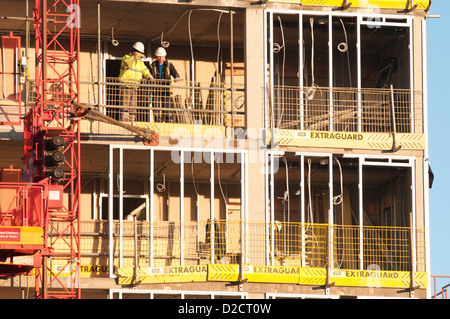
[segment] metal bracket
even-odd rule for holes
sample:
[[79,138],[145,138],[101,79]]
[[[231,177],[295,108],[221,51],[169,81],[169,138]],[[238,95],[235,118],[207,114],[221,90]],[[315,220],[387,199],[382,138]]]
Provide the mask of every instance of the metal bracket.
[[336,10],[334,11],[339,10],[345,11],[349,9],[352,5],[351,1],[349,4],[348,0],[343,0],[342,5],[339,7],[332,10]]
[[324,289],[325,291],[325,295],[329,295],[330,293],[330,288],[335,286],[335,282],[330,282],[332,283],[327,283],[327,284],[316,287],[311,288],[314,290]]
[[413,298],[415,297],[415,290],[421,289],[420,288],[420,286],[414,286],[416,287],[412,287],[409,289],[410,293],[410,297]]
[[[413,4],[413,0],[408,0],[406,4],[406,6],[404,10],[403,11],[399,11],[399,13],[412,13],[417,7],[418,6]],[[430,0],[430,4],[431,6],[431,2]]]
[[427,14],[430,9],[432,4],[432,0],[429,0],[429,4],[427,8],[426,7],[425,11]]
[[259,5],[265,7],[268,1],[269,0],[260,0],[258,1],[249,3],[252,5]]

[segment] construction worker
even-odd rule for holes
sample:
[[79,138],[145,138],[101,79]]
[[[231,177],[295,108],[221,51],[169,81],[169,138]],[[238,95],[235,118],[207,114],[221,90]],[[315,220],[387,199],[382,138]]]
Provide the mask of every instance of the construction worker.
[[[157,84],[170,86],[172,82],[171,83],[171,78],[173,78],[175,82],[182,81],[182,79],[173,64],[169,62],[166,58],[167,54],[166,50],[162,47],[158,47],[155,52],[156,59],[151,65],[151,73]],[[155,102],[155,106],[159,108],[172,108],[172,90],[169,88],[164,88],[158,87],[153,92],[153,101]],[[170,117],[169,113],[163,114],[165,113],[160,110],[155,113],[160,115],[155,117],[155,121],[169,121]]]
[[142,78],[151,79],[153,78],[149,70],[142,60],[145,56],[144,54],[145,48],[143,42],[136,42],[132,47],[132,51],[122,58],[119,77],[120,82],[134,85],[121,86],[121,95],[123,108],[121,114],[120,121],[134,121],[136,113],[137,102],[138,88],[136,85],[141,83]]

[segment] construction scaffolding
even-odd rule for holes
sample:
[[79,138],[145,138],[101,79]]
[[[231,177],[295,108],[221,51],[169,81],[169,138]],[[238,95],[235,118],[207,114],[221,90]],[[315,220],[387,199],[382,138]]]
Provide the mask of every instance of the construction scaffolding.
[[[121,298],[180,298],[196,296],[226,298],[284,298],[368,295],[421,298],[430,293],[428,186],[432,181],[427,155],[427,97],[422,64],[426,60],[424,34],[429,1],[371,1],[350,3],[343,1],[303,2],[299,9],[297,1],[236,2],[225,9],[207,0],[189,4],[130,1],[103,1],[83,4],[76,0],[36,0],[32,19],[24,18],[27,24],[33,22],[35,37],[34,74],[9,70],[0,77],[18,77],[16,91],[9,83],[4,92],[12,92],[12,113],[5,107],[1,125],[23,125],[24,139],[21,149],[21,181],[0,179],[0,258],[0,276],[34,275],[36,299],[80,299],[82,285],[90,293]],[[156,47],[164,47],[183,79],[175,82],[148,78],[129,83],[118,76],[124,54],[128,55],[134,41],[145,41],[144,66],[149,67]],[[372,12],[365,7],[377,4],[381,11]],[[11,34],[2,38],[16,41],[22,37]],[[83,30],[80,29],[80,5],[83,9]],[[152,18],[153,28],[141,27]],[[21,51],[13,55],[16,63]],[[27,87],[22,89],[21,75]]]

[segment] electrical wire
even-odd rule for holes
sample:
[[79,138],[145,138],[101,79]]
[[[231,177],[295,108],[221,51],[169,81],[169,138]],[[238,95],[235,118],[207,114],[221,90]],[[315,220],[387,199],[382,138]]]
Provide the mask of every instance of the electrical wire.
[[[187,14],[189,14],[193,11],[209,11],[226,13],[230,13],[231,12],[227,10],[213,9],[204,8],[200,8],[198,9],[193,9],[187,10],[182,13],[177,20],[171,27],[171,28],[164,32],[167,35],[174,31],[178,25],[181,21],[183,17]],[[149,40],[152,42],[158,40],[159,37],[160,39],[160,35],[159,35]]]
[[312,17],[310,18],[311,36],[311,59],[311,70],[312,82],[312,86],[316,85],[315,84],[315,67],[314,63],[315,51],[315,47],[314,28],[314,18]]
[[197,196],[198,196],[198,191],[196,186],[195,177],[194,179],[193,164],[193,159],[194,155],[192,155],[191,160],[191,176],[194,187],[194,190]]
[[281,34],[282,38],[282,43],[281,47],[280,44],[276,43],[274,43],[273,53],[279,53],[285,46],[284,32],[282,22],[280,16],[277,16],[278,22],[279,20]]
[[308,189],[309,202],[308,205],[309,219],[309,223],[313,224],[314,223],[313,210],[312,203],[311,184],[311,160],[309,157],[308,162],[308,173],[307,177]]
[[[333,197],[333,204],[336,205],[341,205],[341,224],[344,225],[344,209],[342,205],[344,200],[343,183],[343,176],[342,167],[340,162],[337,157],[334,157],[334,158],[338,165],[340,173],[340,195]],[[338,264],[339,268],[341,268],[343,263],[343,259],[344,257],[342,253],[341,255],[341,259]]]
[[311,74],[312,80],[311,87],[307,89],[305,97],[309,100],[315,99],[314,98],[316,90],[316,89],[320,87],[315,83],[315,67],[314,63],[315,55],[315,47],[314,26],[314,17],[310,17],[311,38]]
[[220,164],[221,163],[217,162],[218,168],[218,178],[219,186],[222,196],[224,200],[225,209],[227,210],[227,204],[228,202],[226,196],[224,194],[222,187],[221,179],[220,174],[221,176],[220,169]]
[[194,58],[193,47],[192,43],[191,26],[191,17],[193,10],[191,10],[189,11],[188,20],[188,32],[190,47],[191,58],[192,68],[192,82],[195,81],[194,74],[194,62],[193,64]]
[[277,126],[280,126],[284,113],[284,93],[285,73],[285,57],[286,53],[285,46],[285,40],[283,27],[282,22],[280,16],[277,16],[280,26],[282,40],[282,44],[281,46],[277,43],[274,44],[274,49],[272,50],[276,53],[280,52],[281,49],[283,49],[282,66],[281,87],[282,87],[281,96],[281,113],[278,121]]
[[[191,176],[194,188],[194,190],[196,194],[196,198],[197,216],[197,224],[199,220],[198,215],[199,210],[200,212],[200,207],[199,194],[197,189],[195,180],[194,175],[193,167],[194,161],[194,153],[191,157]],[[198,237],[197,240],[198,242]],[[198,225],[199,227],[199,224]]]
[[352,82],[351,69],[349,51],[349,45],[347,31],[345,25],[340,17],[339,19],[342,26],[345,38],[345,42],[341,42],[337,47],[340,52],[345,53],[346,53],[347,57],[347,62],[349,77],[349,84],[351,88],[352,86]]
[[[290,208],[289,187],[289,179],[288,164],[286,159],[284,156],[280,156],[285,165],[285,170],[286,178],[285,176],[286,185],[286,189],[284,192],[282,197],[278,197],[276,198],[281,199],[283,208],[283,223],[288,226],[289,226],[290,222]],[[286,239],[287,234],[288,233],[284,232],[283,237],[284,238],[283,243],[283,252],[286,256],[287,254],[287,237]],[[286,219],[286,205],[287,207],[287,222]]]
[[220,52],[221,48],[220,33],[220,25],[222,16],[224,12],[221,12],[219,18],[218,17],[217,30],[218,47],[217,56],[217,62],[216,69],[217,75],[219,72],[219,66]]
[[156,187],[159,192],[164,192],[166,190],[165,175],[163,172],[163,182],[162,184],[160,183],[157,184]]
[[[166,48],[170,45],[170,41],[163,41],[164,35],[167,35],[174,31],[184,16],[188,13],[188,32],[190,47],[191,61],[194,61],[194,56],[192,40],[191,25],[191,16],[194,11],[211,11],[220,13],[218,25],[217,30],[218,28],[217,32],[219,36],[219,29],[220,20],[224,12],[225,13],[230,13],[232,12],[227,10],[213,9],[201,8],[199,9],[194,9],[188,10],[182,13],[177,20],[172,26],[172,27],[165,32],[162,32],[160,36],[155,37],[150,40],[150,42],[157,40],[159,38],[161,45]],[[219,41],[219,53],[220,51],[220,38]],[[193,79],[194,81],[194,76]]]
[[288,224],[290,221],[290,204],[289,185],[289,170],[287,161],[285,157],[283,155],[282,159],[285,164],[286,183],[286,190],[283,197],[283,201],[286,202],[287,202],[287,218]]
[[164,38],[164,32],[161,33],[160,45],[164,48],[168,48],[170,46],[170,42],[169,41],[165,41]]
[[113,25],[111,32],[111,42],[113,46],[117,46],[119,45],[119,41],[117,41],[114,37],[114,27]]
[[340,192],[342,192],[338,195],[333,197],[333,204],[336,205],[340,205],[343,201],[343,179],[342,168],[339,160],[335,157],[334,158],[338,165],[340,172]]
[[[120,181],[119,183],[120,178],[120,174],[119,172],[116,176],[116,182],[117,190],[120,190]],[[122,191],[125,193],[126,193],[126,191]]]
[[310,226],[308,225],[305,230],[305,234],[311,227],[311,233],[310,237],[312,238],[312,245],[313,243],[312,249],[312,253],[314,253],[314,249],[318,244],[317,238],[314,231],[314,218],[312,202],[311,183],[311,160],[312,159],[308,158],[308,172],[307,177],[308,191],[309,201],[308,205],[309,215],[309,222]]

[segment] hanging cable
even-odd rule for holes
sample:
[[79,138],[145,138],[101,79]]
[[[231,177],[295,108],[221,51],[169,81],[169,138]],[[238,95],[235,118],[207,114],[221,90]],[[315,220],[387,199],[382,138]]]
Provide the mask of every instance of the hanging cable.
[[310,17],[311,38],[311,74],[312,80],[311,87],[307,89],[306,94],[306,98],[309,100],[315,99],[314,98],[316,90],[318,87],[315,82],[315,65],[314,61],[315,57],[315,47],[314,26],[314,17]]
[[340,17],[339,19],[342,26],[345,38],[345,42],[341,42],[338,46],[338,50],[342,53],[346,53],[347,57],[347,62],[349,77],[349,84],[351,88],[352,86],[352,82],[351,69],[349,53],[349,47],[347,31],[342,19]]
[[114,27],[113,25],[111,32],[111,42],[113,46],[117,46],[119,45],[119,41],[117,41],[114,37]]
[[218,178],[219,186],[222,196],[224,200],[224,204],[226,209],[227,209],[227,199],[223,191],[221,180],[220,165],[220,164],[221,163],[217,162],[218,168]]
[[[196,184],[194,176],[193,163],[194,165],[194,154],[192,154],[191,159],[191,176],[194,188],[194,190],[196,194],[196,200],[195,198],[197,210],[197,214],[198,216],[198,211],[200,211],[200,206],[199,195]],[[197,218],[197,222],[199,219],[200,218]]]
[[161,183],[158,183],[156,186],[158,191],[160,192],[164,192],[166,190],[165,175],[163,172],[163,181],[162,185]]
[[[334,157],[334,159],[337,163],[339,168],[340,174],[340,194],[336,196],[333,197],[333,204],[336,205],[341,205],[341,224],[344,225],[343,204],[342,206],[344,198],[343,197],[343,178],[342,167],[337,157]],[[339,268],[342,266],[343,262],[343,255],[341,255],[341,259],[338,264]]]
[[[166,35],[170,34],[177,27],[179,23],[186,14],[188,14],[188,33],[190,46],[191,60],[192,61],[194,61],[194,56],[192,40],[191,25],[191,18],[193,11],[210,11],[217,12],[221,13],[220,17],[221,17],[223,13],[230,13],[230,11],[217,9],[192,9],[184,12],[183,12],[171,28],[165,32]],[[163,34],[162,32],[161,36],[159,36],[161,43],[162,46],[166,45],[170,45],[171,44],[167,41],[162,41],[164,32]],[[150,40],[151,41],[157,40],[158,38],[159,37],[155,37]],[[194,82],[194,75],[192,78]],[[193,71],[193,65],[192,67],[192,73]]]
[[284,32],[281,19],[280,16],[277,16],[277,18],[279,22],[281,31],[282,40],[282,44],[280,47],[280,44],[276,43],[274,43],[273,53],[279,53],[285,46]]
[[[230,13],[230,11],[226,10],[216,9],[201,8],[197,9],[193,9],[187,10],[182,13],[177,20],[165,33],[167,35],[174,31],[178,25],[181,21],[183,17],[187,14],[189,14],[193,11],[209,11],[226,13]],[[150,38],[150,42],[156,41],[157,39],[161,37],[159,35],[155,37],[151,39]]]
[[164,38],[164,32],[162,32],[161,35],[160,43],[163,48],[168,48],[170,46],[170,42],[169,41],[165,41]]
[[309,221],[310,223],[314,223],[313,210],[312,203],[311,184],[311,160],[309,157],[308,162],[308,173],[307,177],[308,189],[309,202],[308,203]]
[[[308,158],[308,171],[307,178],[309,202],[308,204],[309,218],[309,223],[305,229],[305,233],[307,233],[310,228],[311,230],[311,235],[309,235],[311,239],[310,239],[312,243],[312,249],[311,253],[314,253],[315,248],[318,244],[317,238],[315,234],[314,227],[314,216],[312,202],[311,181],[311,160],[312,159]],[[310,261],[312,262],[312,266],[314,266],[314,261]],[[308,237],[307,240],[309,240]]]
[[315,51],[315,47],[314,28],[314,19],[312,16],[310,19],[311,37],[311,60],[311,70],[312,82],[312,86],[316,85],[315,84],[315,66],[314,61]]
[[282,22],[280,16],[277,16],[280,26],[282,40],[282,44],[281,46],[277,43],[274,44],[274,49],[272,50],[276,53],[280,52],[281,48],[283,50],[282,65],[281,86],[281,113],[278,121],[277,126],[279,126],[282,120],[284,113],[284,93],[285,73],[285,57],[286,53],[285,48],[285,40],[283,27]]
[[283,200],[283,201],[287,203],[287,221],[289,224],[290,220],[290,202],[289,179],[289,170],[287,161],[285,157],[283,155],[282,159],[285,164],[286,183],[286,189],[284,193]]
[[219,66],[220,52],[221,48],[220,33],[220,25],[222,16],[224,12],[221,12],[219,18],[218,17],[217,30],[218,47],[217,56],[217,64],[216,69],[217,74],[219,74]]
[[194,155],[192,155],[191,158],[191,176],[194,188],[194,190],[197,196],[198,196],[198,191],[196,186],[195,177],[194,179],[193,163],[194,162],[193,159]]
[[[192,85],[195,79],[194,74],[194,58],[192,41],[191,28],[191,17],[193,10],[191,10],[189,11],[188,20],[188,33],[190,46],[191,60],[191,69],[192,75],[191,79],[192,83]],[[192,98],[194,98],[193,96]]]
[[336,196],[333,197],[333,204],[336,205],[340,205],[343,201],[343,180],[342,169],[341,165],[339,161],[335,156],[334,158],[338,165],[340,172],[340,194]]

